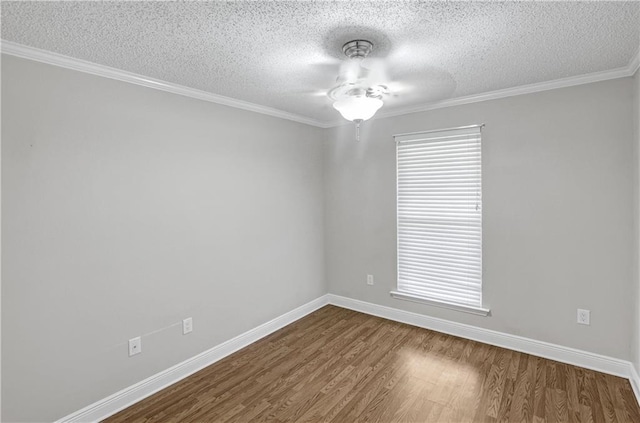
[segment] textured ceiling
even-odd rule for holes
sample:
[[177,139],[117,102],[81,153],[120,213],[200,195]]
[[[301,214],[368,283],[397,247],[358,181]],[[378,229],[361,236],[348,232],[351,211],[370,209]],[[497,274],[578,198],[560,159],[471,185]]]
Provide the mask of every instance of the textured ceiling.
[[355,38],[369,39],[376,45],[372,56],[384,58],[395,95],[385,101],[385,111],[442,100],[627,66],[640,46],[640,2],[422,2],[418,1],[338,2],[93,2],[16,2],[2,1],[2,34],[3,39],[198,89],[290,112],[323,121],[335,121],[338,116],[325,92],[335,84],[343,43]]

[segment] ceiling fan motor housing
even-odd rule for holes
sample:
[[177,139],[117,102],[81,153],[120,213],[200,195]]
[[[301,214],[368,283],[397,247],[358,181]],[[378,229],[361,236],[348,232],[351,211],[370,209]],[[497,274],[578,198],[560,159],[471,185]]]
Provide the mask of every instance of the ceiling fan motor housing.
[[351,59],[364,59],[370,54],[373,49],[373,45],[370,41],[364,40],[354,40],[344,44],[342,48],[345,55]]

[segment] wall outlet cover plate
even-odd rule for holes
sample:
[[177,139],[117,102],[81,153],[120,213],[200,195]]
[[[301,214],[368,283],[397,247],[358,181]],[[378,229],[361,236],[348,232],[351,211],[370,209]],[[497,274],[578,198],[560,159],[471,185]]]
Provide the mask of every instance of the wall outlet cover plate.
[[581,309],[577,309],[577,323],[580,324],[586,325],[590,325],[590,310]]
[[141,339],[140,337],[136,337],[129,340],[128,344],[129,348],[129,356],[132,356],[140,353],[141,351]]

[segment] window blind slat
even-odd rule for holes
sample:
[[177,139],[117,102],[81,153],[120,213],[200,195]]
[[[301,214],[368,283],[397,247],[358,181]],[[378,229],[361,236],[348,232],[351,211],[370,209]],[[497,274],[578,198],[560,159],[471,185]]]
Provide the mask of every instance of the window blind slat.
[[397,145],[398,291],[455,304],[482,307],[482,260],[481,135],[479,126],[426,133],[408,134],[396,137]]
[[439,291],[427,290],[418,289],[410,287],[403,287],[401,291],[410,294],[414,294],[418,296],[426,297],[445,302],[452,304],[456,304],[474,306],[480,301],[481,295],[480,293],[475,296],[471,297],[463,297],[455,295],[450,295],[446,292]]
[[448,259],[456,259],[464,261],[471,263],[481,263],[473,254],[469,254],[463,251],[451,251],[440,249],[428,248],[421,245],[420,246],[416,246],[410,243],[404,243],[402,247],[404,253],[419,253],[423,256],[433,256],[440,257]]
[[450,230],[424,230],[419,232],[415,231],[413,232],[403,231],[401,232],[409,238],[415,237],[419,238],[430,237],[435,240],[440,239],[444,241],[449,240],[453,242],[457,242],[478,244],[481,240],[481,234],[478,232],[473,232]]
[[405,175],[410,177],[429,176],[435,175],[436,176],[441,173],[447,171],[461,171],[461,175],[467,175],[469,172],[474,170],[480,173],[480,163],[475,160],[470,160],[462,162],[461,160],[458,164],[443,163],[445,164],[433,164],[429,166],[429,169],[405,169],[399,172],[398,174],[400,178],[404,177]]
[[446,270],[432,262],[428,262],[429,266],[429,270],[424,270],[424,263],[420,266],[421,270],[415,267],[422,263],[416,262],[411,262],[415,265],[413,267],[406,265],[399,270],[401,274],[403,273],[407,274],[408,273],[418,276],[433,278],[440,280],[443,283],[447,283],[453,286],[463,285],[468,286],[474,286],[478,284],[473,281],[476,279],[476,272],[463,272],[459,269],[455,271]]
[[437,149],[429,150],[416,151],[409,153],[405,153],[397,156],[398,162],[407,163],[415,162],[418,163],[442,161],[448,158],[458,157],[462,160],[469,161],[477,160],[476,156],[481,149],[477,147],[471,148],[466,148],[451,149],[444,151],[438,151]]
[[[455,167],[478,165],[478,162],[472,154],[466,157],[458,157],[459,162],[452,164],[450,158],[442,158],[426,160],[414,160],[401,162],[403,166],[403,171],[421,170],[423,172],[430,172],[428,171],[438,172],[448,166],[457,166]],[[424,168],[426,165],[430,165],[429,169]]]
[[468,300],[480,297],[481,295],[480,290],[472,290],[464,288],[457,288],[444,285],[440,285],[435,281],[431,279],[424,279],[421,284],[411,284],[401,285],[401,289],[405,290],[407,289],[424,292],[432,292],[442,294],[440,295],[455,296],[459,300]]
[[[422,260],[418,257],[407,255],[403,255],[403,260],[407,263],[399,271],[400,273],[411,272],[421,275],[427,275],[443,277],[448,277],[450,276],[457,277],[462,281],[468,282],[471,285],[477,284],[474,281],[481,272],[480,264],[478,263],[475,268],[463,267],[458,263],[444,260],[437,260],[437,258],[428,257]],[[434,269],[441,270],[440,272],[431,272],[427,273],[420,270],[424,267],[425,263],[433,264]],[[446,270],[452,268],[458,269],[457,273],[446,272]],[[448,283],[452,281],[447,280]]]
[[400,285],[399,289],[404,288],[424,292],[436,292],[444,295],[457,297],[458,300],[467,300],[480,297],[481,293],[479,289],[454,288],[447,286],[440,285],[435,281],[431,279],[423,279],[420,284],[410,283]]
[[405,291],[409,290],[414,291],[421,293],[440,295],[455,298],[456,301],[466,302],[473,301],[481,296],[480,292],[476,292],[468,291],[464,292],[460,290],[451,289],[450,287],[444,287],[433,284],[433,280],[428,282],[431,284],[429,288],[424,288],[424,286],[417,286],[411,285],[403,286],[403,290]]
[[[441,252],[447,254],[454,254],[460,257],[464,256],[473,257],[474,252],[475,248],[471,248],[467,247],[466,250],[464,247],[460,248],[455,246],[439,245],[432,244],[427,246],[423,249],[430,251],[436,251]],[[410,248],[416,247],[415,245],[408,242],[403,243]]]
[[403,144],[401,149],[398,150],[398,155],[408,154],[420,151],[445,151],[453,149],[468,148],[476,148],[480,140],[479,138],[463,138],[450,138],[446,140],[436,140],[420,142],[408,143]]
[[438,156],[434,156],[428,159],[414,159],[398,160],[398,163],[402,163],[402,165],[409,168],[414,167],[421,167],[428,164],[437,165],[442,165],[447,164],[456,159],[463,161],[462,163],[471,163],[475,160],[475,156],[472,152],[468,154],[454,154]]
[[466,255],[462,256],[458,254],[453,254],[449,252],[431,249],[431,250],[419,248],[412,248],[408,245],[404,245],[405,249],[400,254],[404,257],[413,258],[416,260],[433,260],[437,262],[449,263],[463,267],[467,267],[480,268],[481,262],[478,260],[474,260],[474,257],[470,255]]

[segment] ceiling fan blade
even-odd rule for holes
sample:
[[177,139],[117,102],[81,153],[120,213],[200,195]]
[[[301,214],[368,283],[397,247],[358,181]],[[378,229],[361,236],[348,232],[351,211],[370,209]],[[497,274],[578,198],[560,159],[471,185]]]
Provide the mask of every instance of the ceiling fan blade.
[[300,96],[321,98],[327,96],[327,89],[307,89],[305,90],[287,90],[282,92],[282,95],[289,96]]
[[364,77],[368,84],[372,86],[379,85],[386,85],[390,79],[387,70],[387,66],[384,60],[379,58],[367,58],[362,61],[361,66],[366,71]]
[[392,81],[388,82],[388,86],[390,94],[385,97],[391,106],[400,101],[405,106],[411,106],[425,103],[426,102],[435,102],[450,98],[456,88],[456,82],[449,74],[436,68],[424,68],[422,75],[404,75],[400,74],[396,75]]
[[346,60],[341,62],[339,71],[338,76],[336,79],[336,83],[354,82],[360,77],[361,71],[359,61],[355,60]]

